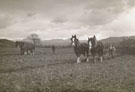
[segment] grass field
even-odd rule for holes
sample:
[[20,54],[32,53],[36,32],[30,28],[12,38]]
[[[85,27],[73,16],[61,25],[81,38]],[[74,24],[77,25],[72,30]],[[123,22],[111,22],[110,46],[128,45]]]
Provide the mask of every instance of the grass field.
[[76,57],[72,49],[56,49],[56,53],[54,54],[51,53],[51,49],[43,48],[37,49],[36,51],[36,55],[19,55],[19,50],[15,48],[4,48],[6,49],[1,48],[0,51],[0,92],[135,92],[135,57],[130,55],[115,56],[115,58],[111,59],[110,60],[106,54],[106,61],[105,59],[103,63],[98,62],[94,64],[90,58],[90,62],[84,62],[85,58],[81,56],[81,58],[83,62],[79,64],[76,63]]

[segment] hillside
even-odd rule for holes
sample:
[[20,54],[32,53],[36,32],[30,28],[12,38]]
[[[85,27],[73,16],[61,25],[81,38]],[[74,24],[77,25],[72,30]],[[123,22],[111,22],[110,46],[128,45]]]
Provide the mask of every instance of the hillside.
[[[70,39],[64,39],[66,40],[60,39],[54,39],[50,40],[42,40],[42,45],[45,46],[49,46],[53,45],[58,46],[64,46],[71,45],[71,43]],[[135,41],[135,36],[125,36],[121,37],[110,37],[105,39],[99,40],[102,41],[104,44],[109,43],[115,43],[116,44],[123,41],[123,40],[134,39]],[[5,39],[0,39],[0,47],[14,47],[15,43],[14,45],[14,41],[9,40]],[[87,40],[81,40],[81,42],[87,42]]]
[[135,36],[124,36],[122,37],[111,37],[104,39],[100,40],[104,43],[116,43],[124,41],[122,40],[134,39],[135,41]]
[[14,41],[9,40],[5,39],[0,39],[0,47],[15,47],[15,45]]
[[[64,40],[62,39],[53,39],[51,40],[44,40],[42,41],[42,45],[47,46],[51,45],[60,46],[64,46],[71,45],[71,40],[69,39]],[[81,42],[88,42],[85,40],[81,40]]]
[[[66,46],[71,44],[71,43],[70,39],[63,40],[61,39],[53,39],[51,40],[46,40],[42,41],[42,44],[46,46],[51,45],[62,46]],[[123,37],[110,37],[105,39],[99,40],[102,41],[104,44],[109,43],[118,43],[124,41],[122,40],[133,39],[135,40],[135,36],[126,36],[128,37],[125,36]],[[81,40],[81,42],[88,42],[85,40]]]
[[59,46],[63,46],[70,45],[70,40],[66,39],[68,40],[58,39],[53,39],[51,40],[44,40],[42,41],[42,45],[47,46],[52,45]]

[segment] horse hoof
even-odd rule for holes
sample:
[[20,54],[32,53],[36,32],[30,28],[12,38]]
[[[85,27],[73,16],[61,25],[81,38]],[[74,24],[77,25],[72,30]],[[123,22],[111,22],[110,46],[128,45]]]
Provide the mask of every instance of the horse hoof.
[[87,59],[86,62],[89,62],[89,59]]
[[80,59],[78,62],[77,60],[77,63],[81,63]]
[[82,62],[77,62],[77,64],[81,63]]

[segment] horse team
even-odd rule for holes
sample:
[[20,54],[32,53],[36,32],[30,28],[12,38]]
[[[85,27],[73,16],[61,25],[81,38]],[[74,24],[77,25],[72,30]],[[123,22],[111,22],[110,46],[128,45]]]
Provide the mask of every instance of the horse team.
[[25,54],[29,54],[29,53],[33,55],[34,55],[35,45],[31,43],[27,42],[16,41],[15,45],[16,43],[16,47],[20,48],[20,51],[22,55]]
[[[72,35],[71,39],[71,43],[74,49],[74,51],[77,57],[77,63],[81,63],[81,61],[80,56],[83,55],[87,57],[86,60],[86,62],[89,62],[89,54],[90,52],[93,58],[93,61],[96,62],[96,61],[95,57],[97,53],[99,57],[101,62],[102,62],[104,58],[103,54],[104,50],[104,46],[102,42],[98,41],[97,40],[95,35],[92,37],[87,39],[89,40],[85,43],[80,43],[80,42],[76,35]],[[27,42],[16,41],[16,47],[20,48],[20,52],[22,55],[26,54],[30,54],[34,55],[35,45],[31,43]],[[115,47],[112,45],[110,45],[109,50],[109,54],[112,58],[114,56],[114,52],[116,51]]]
[[80,43],[78,37],[77,39],[76,35],[72,35],[71,39],[71,43],[74,48],[74,51],[77,57],[77,63],[81,63],[80,56],[83,55],[85,56],[86,53],[87,57],[86,61],[89,62],[89,53],[90,51],[93,57],[93,61],[95,62],[96,61],[95,58],[96,54],[98,54],[100,58],[101,63],[103,60],[103,51],[104,47],[102,42],[97,42],[96,37],[97,36],[94,36],[90,38],[88,38],[88,42],[86,43]]

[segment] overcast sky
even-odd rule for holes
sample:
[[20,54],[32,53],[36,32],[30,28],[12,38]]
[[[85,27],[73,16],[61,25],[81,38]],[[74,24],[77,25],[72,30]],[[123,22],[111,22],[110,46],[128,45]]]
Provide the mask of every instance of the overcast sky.
[[135,0],[0,0],[0,38],[5,38],[13,40],[21,39],[24,38],[32,33],[37,33],[40,37],[42,40],[49,39],[58,39],[62,38],[63,39],[70,38],[72,34],[76,34],[77,35],[79,39],[87,39],[87,37],[92,37],[90,36],[97,35],[97,39],[101,39],[112,36],[126,36],[135,35]]

